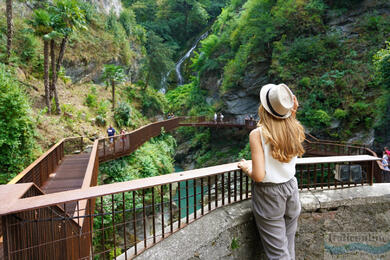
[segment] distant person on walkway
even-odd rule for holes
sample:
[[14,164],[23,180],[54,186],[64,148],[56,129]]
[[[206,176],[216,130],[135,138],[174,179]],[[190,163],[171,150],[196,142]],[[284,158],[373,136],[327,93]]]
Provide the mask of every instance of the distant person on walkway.
[[[107,131],[108,137],[112,137],[114,136],[116,131],[115,130],[112,126],[113,125],[110,125]],[[110,142],[112,143],[113,142],[113,138],[110,138]]]
[[389,167],[389,158],[386,152],[384,151],[383,153],[382,160],[381,162],[384,169],[385,170],[390,170]]
[[224,115],[221,113],[220,114],[220,121],[223,122]]
[[121,129],[120,133],[121,137],[122,144],[123,143],[125,142],[125,137],[126,139],[125,135],[126,133],[124,129]]
[[301,207],[299,197],[297,180],[294,176],[297,156],[302,156],[304,152],[302,144],[305,138],[304,128],[296,118],[296,111],[299,105],[297,99],[285,84],[267,84],[260,90],[260,101],[259,114],[260,120],[256,129],[252,130],[249,136],[252,164],[243,159],[238,165],[254,182],[252,186],[252,207],[258,229],[265,253],[269,259],[295,259],[295,238]]
[[216,124],[218,117],[218,116],[216,112],[214,114],[214,121]]
[[390,152],[388,148],[388,146],[387,148],[385,145],[384,150],[389,158],[390,158]]

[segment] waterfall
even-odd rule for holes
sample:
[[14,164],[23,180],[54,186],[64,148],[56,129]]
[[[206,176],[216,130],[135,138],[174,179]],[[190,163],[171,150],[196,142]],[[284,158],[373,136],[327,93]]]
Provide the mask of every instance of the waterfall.
[[[189,58],[193,51],[197,46],[199,42],[200,41],[204,39],[208,36],[208,32],[205,32],[195,41],[192,47],[188,50],[184,56],[179,59],[175,66],[176,76],[177,74],[178,85],[183,85],[184,81],[183,77],[181,73],[181,66],[184,61],[188,58]],[[164,93],[165,95],[166,89],[166,83],[171,71],[169,71],[162,79],[160,92]]]

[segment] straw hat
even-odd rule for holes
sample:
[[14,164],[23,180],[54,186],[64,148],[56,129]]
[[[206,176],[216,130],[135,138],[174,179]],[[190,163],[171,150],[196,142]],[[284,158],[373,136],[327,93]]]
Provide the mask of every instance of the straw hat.
[[293,95],[292,91],[284,84],[274,85],[276,84],[268,84],[263,86],[260,92],[260,99],[261,103],[266,110],[273,116],[280,119],[284,119],[288,118],[291,114],[291,110],[294,106]]

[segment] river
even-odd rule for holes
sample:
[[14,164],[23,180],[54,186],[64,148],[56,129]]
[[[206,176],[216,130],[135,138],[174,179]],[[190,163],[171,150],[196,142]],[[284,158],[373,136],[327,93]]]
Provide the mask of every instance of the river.
[[[194,181],[189,179],[188,184],[188,194],[189,198],[188,203],[188,213],[189,215],[193,213],[194,211],[194,204],[195,206],[194,197],[196,202],[196,208],[197,210],[201,209],[201,188],[200,183],[197,183],[195,192],[194,191]],[[187,212],[186,189],[186,182],[184,182],[186,181],[180,182],[180,195],[181,199],[180,200],[181,218],[187,217],[186,216]],[[175,166],[175,172],[180,172],[184,170],[179,166]],[[179,192],[177,190],[174,199],[176,201],[178,200],[178,196]],[[204,186],[203,193],[204,195],[207,191],[207,187],[205,186]],[[196,198],[194,195],[194,193],[196,194]]]

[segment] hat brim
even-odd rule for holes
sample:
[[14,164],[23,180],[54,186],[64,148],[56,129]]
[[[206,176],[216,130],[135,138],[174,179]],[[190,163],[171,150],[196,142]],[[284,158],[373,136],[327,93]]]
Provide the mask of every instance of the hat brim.
[[[291,116],[291,109],[289,110],[287,114],[282,117],[276,115],[271,112],[271,110],[267,104],[266,95],[270,88],[278,86],[274,84],[268,84],[264,86],[263,86],[260,92],[260,101],[263,106],[267,112],[273,116],[274,117],[280,119],[285,119]],[[291,94],[292,96],[292,93]]]

